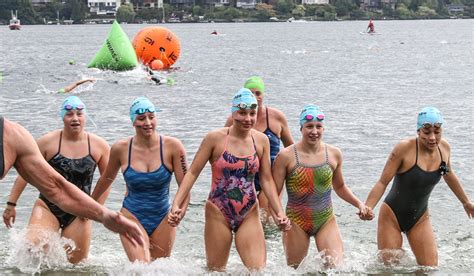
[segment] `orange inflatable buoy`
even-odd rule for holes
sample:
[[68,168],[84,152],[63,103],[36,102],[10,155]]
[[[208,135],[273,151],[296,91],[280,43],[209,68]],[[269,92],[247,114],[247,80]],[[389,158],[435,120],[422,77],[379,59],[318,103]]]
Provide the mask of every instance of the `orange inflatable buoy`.
[[161,70],[165,67],[164,66],[163,62],[159,59],[157,59],[153,60],[150,64],[150,68],[153,70]]
[[153,61],[160,60],[163,65],[163,69],[167,69],[176,62],[180,54],[180,42],[177,36],[167,28],[161,27],[146,27],[137,33],[132,42],[134,48],[138,59],[143,64],[151,67]]

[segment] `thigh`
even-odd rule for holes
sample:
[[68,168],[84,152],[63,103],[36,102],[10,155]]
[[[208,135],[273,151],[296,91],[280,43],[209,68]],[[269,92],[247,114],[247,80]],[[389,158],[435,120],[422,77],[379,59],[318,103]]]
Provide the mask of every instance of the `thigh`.
[[170,226],[167,222],[167,217],[166,215],[155,230],[150,237],[150,252],[152,260],[157,258],[168,257],[170,256],[175,241],[176,233],[176,227]]
[[428,211],[426,211],[416,224],[411,228],[407,234],[408,241],[413,252],[419,265],[428,266],[438,266],[438,257],[437,246],[432,226],[429,217]]
[[64,228],[62,232],[62,236],[67,238],[73,240],[76,246],[74,250],[68,254],[69,260],[72,263],[77,263],[86,258],[87,258],[89,251],[91,239],[92,226],[92,222],[87,219],[77,217],[71,224]]
[[45,203],[41,199],[37,199],[33,207],[32,211],[28,225],[28,229],[26,237],[28,240],[34,244],[39,244],[43,239],[47,237],[48,233],[46,232],[57,232],[60,227],[59,222],[56,217],[49,209]]
[[315,236],[316,245],[319,251],[323,253],[325,261],[327,265],[333,267],[342,263],[344,250],[343,248],[343,244],[339,228],[336,221],[335,217],[333,215],[319,230]]
[[400,228],[397,220],[395,215],[391,209],[386,203],[382,203],[379,213],[378,221],[377,238],[378,248],[379,250],[392,249],[401,249],[403,244],[403,240]]
[[133,221],[138,225],[141,231],[144,238],[144,242],[145,242],[143,246],[135,245],[127,238],[120,234],[120,239],[128,258],[132,262],[138,260],[142,262],[149,263],[150,261],[150,254],[149,247],[150,249],[149,239],[148,235],[146,231],[133,214],[131,214],[127,209],[123,208],[120,211],[124,216]]
[[205,245],[207,264],[208,269],[212,271],[224,271],[227,263],[232,242],[232,232],[220,210],[213,204],[207,200],[205,208],[205,230],[204,228],[205,236]]
[[236,232],[235,237],[236,248],[244,265],[251,270],[259,270],[265,267],[266,259],[266,254],[265,239],[262,226],[260,220],[258,209],[258,205],[254,205],[247,214],[244,220]]
[[292,226],[290,230],[286,232],[282,232],[282,235],[285,252],[286,255],[287,265],[292,267],[296,269],[307,255],[310,241],[310,237],[299,226],[292,222]]

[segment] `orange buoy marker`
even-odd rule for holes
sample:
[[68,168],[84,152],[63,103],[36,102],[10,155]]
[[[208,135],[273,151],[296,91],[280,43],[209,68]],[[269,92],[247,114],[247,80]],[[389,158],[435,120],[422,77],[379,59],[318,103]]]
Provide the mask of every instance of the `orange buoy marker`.
[[161,27],[146,27],[138,32],[132,42],[132,44],[135,50],[138,60],[145,65],[151,67],[153,61],[160,60],[163,65],[163,69],[167,69],[176,62],[180,54],[180,42],[177,36],[167,28]]
[[153,60],[150,64],[150,68],[153,70],[161,70],[165,67],[164,66],[163,62],[159,59],[157,59]]

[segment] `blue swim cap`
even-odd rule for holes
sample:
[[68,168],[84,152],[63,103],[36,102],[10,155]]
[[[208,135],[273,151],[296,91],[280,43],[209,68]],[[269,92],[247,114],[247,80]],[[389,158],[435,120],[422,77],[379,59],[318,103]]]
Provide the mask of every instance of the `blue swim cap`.
[[300,125],[301,127],[305,124],[303,123],[314,121],[323,122],[325,118],[325,116],[323,112],[320,107],[312,104],[309,104],[304,107],[299,116]]
[[437,108],[433,107],[425,107],[419,112],[417,120],[417,130],[418,130],[424,126],[422,125],[429,124],[433,125],[438,124],[440,125],[444,124],[444,120],[442,115],[440,111]]
[[63,119],[68,111],[74,109],[79,110],[83,110],[81,111],[86,112],[86,107],[85,105],[79,97],[75,96],[68,96],[63,102],[60,107],[59,116]]
[[147,98],[145,97],[137,97],[132,103],[130,107],[130,118],[133,124],[138,114],[139,115],[143,114],[146,112],[156,112],[161,110],[157,109],[156,109],[152,102]]
[[233,113],[241,109],[256,109],[258,106],[257,100],[253,94],[249,89],[245,88],[242,88],[234,95],[232,103],[232,110],[231,108],[232,113]]

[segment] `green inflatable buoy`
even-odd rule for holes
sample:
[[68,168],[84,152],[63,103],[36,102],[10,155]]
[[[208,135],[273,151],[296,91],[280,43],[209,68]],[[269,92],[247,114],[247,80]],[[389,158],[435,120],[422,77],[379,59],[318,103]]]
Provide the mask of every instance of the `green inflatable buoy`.
[[137,58],[133,47],[128,37],[117,22],[118,21],[114,21],[112,28],[105,42],[102,47],[89,64],[87,68],[93,68],[106,69],[120,71],[132,69],[137,66]]

